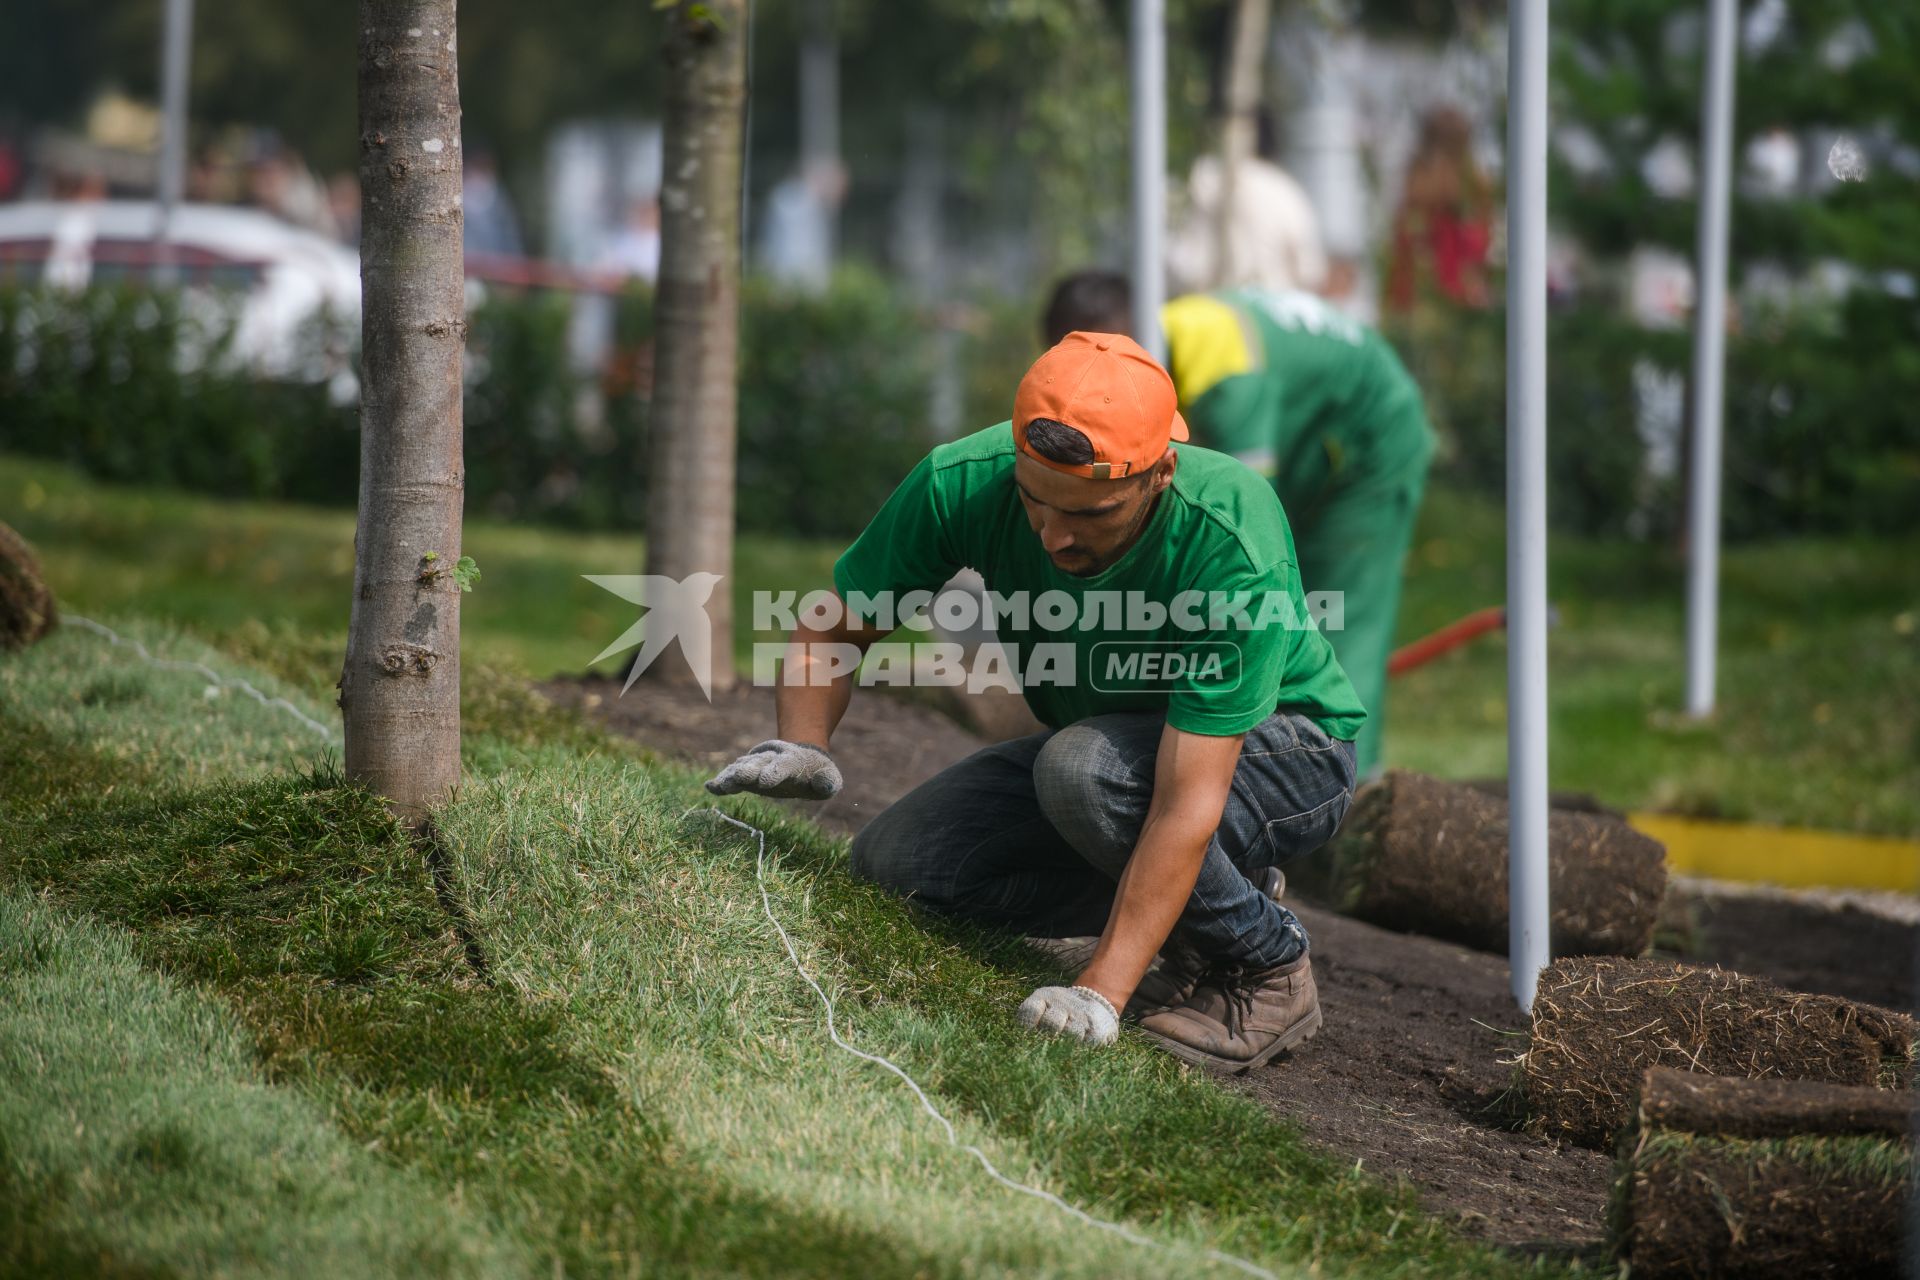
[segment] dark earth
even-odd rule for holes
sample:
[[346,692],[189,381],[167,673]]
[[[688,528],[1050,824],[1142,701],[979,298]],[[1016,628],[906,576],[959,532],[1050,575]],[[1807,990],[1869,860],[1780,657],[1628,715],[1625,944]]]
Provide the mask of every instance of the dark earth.
[[[1313,1140],[1378,1175],[1409,1180],[1431,1212],[1454,1219],[1466,1233],[1502,1246],[1557,1253],[1586,1253],[1601,1241],[1612,1161],[1606,1154],[1537,1139],[1517,1130],[1513,1061],[1526,1044],[1527,1021],[1512,1001],[1505,958],[1418,935],[1394,932],[1291,900],[1311,935],[1325,1027],[1307,1046],[1230,1084],[1294,1120]],[[1802,899],[1689,894],[1667,918],[1691,922],[1691,929],[1662,933],[1670,954],[1770,978],[1792,989],[1837,995],[1912,1010],[1917,928],[1864,911]],[[832,744],[847,788],[826,805],[797,806],[830,830],[849,834],[918,783],[987,742],[926,704],[869,692],[856,697]],[[660,753],[717,768],[776,731],[771,689],[719,691],[709,704],[698,691],[651,686],[620,699],[617,680],[548,681],[542,692]]]

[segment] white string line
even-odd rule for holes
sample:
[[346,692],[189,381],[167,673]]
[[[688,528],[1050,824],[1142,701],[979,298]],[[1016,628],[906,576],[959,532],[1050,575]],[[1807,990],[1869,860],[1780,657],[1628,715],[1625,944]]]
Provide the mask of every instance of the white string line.
[[243,678],[223,676],[201,663],[155,657],[140,641],[123,637],[108,627],[85,617],[64,613],[60,617],[63,623],[74,624],[98,634],[114,645],[130,647],[149,664],[162,668],[193,671],[217,686],[236,689],[247,694],[263,705],[284,710],[330,742],[336,737],[333,730],[310,717],[284,698],[267,696]]
[[942,1127],[950,1144],[975,1157],[990,1177],[1010,1189],[1046,1202],[1087,1225],[1116,1235],[1133,1244],[1153,1247],[1177,1253],[1193,1253],[1265,1280],[1280,1280],[1273,1272],[1243,1258],[1215,1249],[1171,1244],[1144,1235],[1124,1225],[1098,1218],[1051,1192],[1025,1184],[1004,1175],[978,1146],[961,1142],[953,1123],[936,1108],[924,1090],[909,1074],[888,1058],[861,1050],[843,1039],[837,1027],[836,1010],[832,999],[801,962],[790,936],[773,913],[766,885],[766,832],[712,807],[687,810],[683,818],[697,814],[710,815],[753,835],[757,841],[756,878],[765,916],[772,925],[800,976],[819,998],[825,1008],[827,1031],[833,1043],[849,1054],[887,1069],[907,1085],[928,1115]]

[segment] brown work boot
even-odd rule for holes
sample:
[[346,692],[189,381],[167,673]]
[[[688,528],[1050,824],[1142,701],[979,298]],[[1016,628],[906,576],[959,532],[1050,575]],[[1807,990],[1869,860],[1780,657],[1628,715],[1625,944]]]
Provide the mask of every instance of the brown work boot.
[[1056,938],[1031,936],[1023,938],[1028,946],[1046,956],[1074,974],[1082,972],[1090,961],[1100,939],[1098,935],[1085,935]]
[[[1133,1018],[1181,1003],[1190,995],[1207,966],[1207,961],[1198,951],[1175,936],[1169,940],[1139,985],[1126,1007],[1126,1016]],[[1100,939],[1096,936],[1049,938],[1030,936],[1023,939],[1029,946],[1076,975],[1085,970]]]
[[1176,932],[1163,946],[1158,958],[1138,984],[1124,1011],[1126,1018],[1137,1019],[1179,1005],[1189,997],[1208,967],[1207,959]]
[[[1126,1017],[1137,1020],[1150,1014],[1174,1007],[1186,1001],[1208,969],[1210,961],[1175,931],[1163,947],[1159,957],[1141,981],[1124,1012]],[[1250,878],[1257,889],[1276,903],[1280,902],[1285,888],[1284,874],[1276,866],[1255,871]]]
[[1290,963],[1258,971],[1231,963],[1215,964],[1183,1003],[1143,1017],[1140,1028],[1180,1059],[1225,1074],[1238,1074],[1264,1064],[1279,1053],[1312,1037],[1323,1022],[1308,956],[1303,955]]

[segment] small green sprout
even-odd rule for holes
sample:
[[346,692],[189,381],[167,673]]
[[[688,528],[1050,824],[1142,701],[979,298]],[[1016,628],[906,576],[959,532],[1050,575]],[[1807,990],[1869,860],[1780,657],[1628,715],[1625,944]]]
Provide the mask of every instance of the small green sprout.
[[[451,570],[452,579],[460,592],[471,592],[474,583],[480,579],[481,573],[473,557],[462,555]],[[417,580],[424,584],[432,584],[448,572],[437,565],[440,558],[438,551],[427,551],[421,557],[424,566]]]

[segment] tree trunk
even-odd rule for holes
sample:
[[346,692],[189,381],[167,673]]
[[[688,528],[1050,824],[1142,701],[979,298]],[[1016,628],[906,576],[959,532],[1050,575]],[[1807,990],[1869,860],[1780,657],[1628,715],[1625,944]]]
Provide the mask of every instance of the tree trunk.
[[[722,576],[707,602],[712,684],[725,688],[733,683],[731,584],[734,521],[742,139],[745,80],[745,9],[742,0],[682,0],[666,14],[666,108],[663,128],[662,251],[656,298],[657,352],[647,524],[647,573],[684,582],[699,572]],[[688,683],[698,677],[679,649],[668,646],[644,673],[652,679]],[[696,631],[679,631],[689,653],[702,642]]]
[[1245,162],[1255,154],[1270,20],[1271,0],[1236,0],[1229,50],[1225,93],[1225,114],[1222,139],[1222,182],[1217,220],[1216,279],[1230,284],[1240,281],[1243,264],[1237,260],[1238,250],[1232,229],[1236,220],[1239,180]]
[[462,361],[465,335],[462,242],[462,152],[455,35],[456,0],[360,0],[358,82],[363,223],[361,246],[363,357],[360,478],[354,594],[346,658],[340,684],[347,774],[384,797],[398,818],[418,826],[458,781],[460,770],[458,566],[463,502]]

